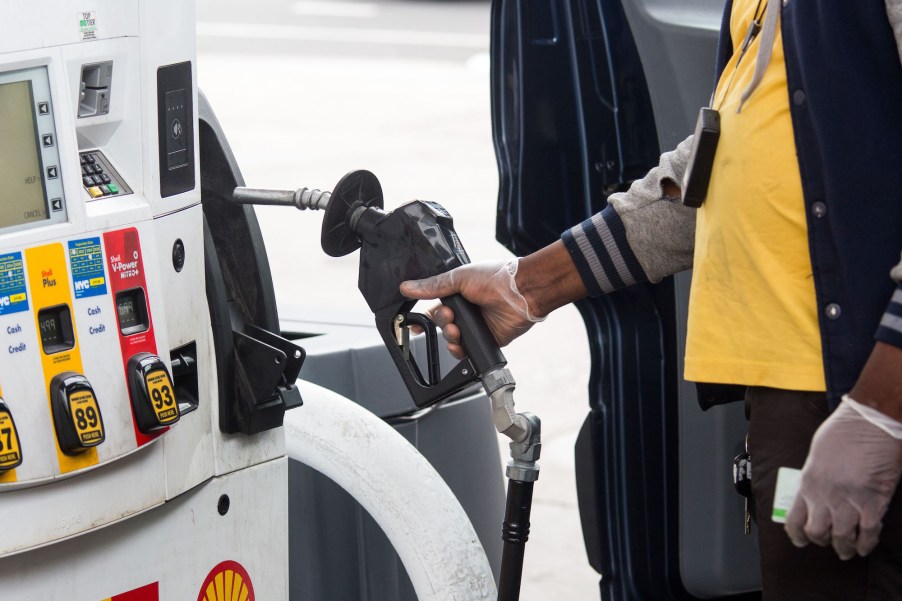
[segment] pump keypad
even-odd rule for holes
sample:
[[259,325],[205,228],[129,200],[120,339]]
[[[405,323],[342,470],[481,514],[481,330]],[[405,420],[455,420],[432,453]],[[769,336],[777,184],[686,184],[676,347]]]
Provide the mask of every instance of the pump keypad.
[[92,198],[99,198],[132,193],[121,177],[109,163],[101,151],[81,152],[79,156],[82,176],[82,182],[85,189]]
[[16,427],[11,414],[6,404],[0,398],[0,473],[18,467],[22,462],[22,457],[21,448]]
[[83,452],[102,443],[105,439],[105,432],[100,408],[93,389],[85,376],[72,372],[65,372],[54,377],[51,383],[51,400],[53,409],[54,423],[60,448],[65,453],[71,455]]
[[130,359],[128,365],[130,394],[137,425],[140,431],[147,434],[176,423],[180,416],[179,406],[175,397],[173,384],[167,367],[158,356],[150,353],[138,353]]

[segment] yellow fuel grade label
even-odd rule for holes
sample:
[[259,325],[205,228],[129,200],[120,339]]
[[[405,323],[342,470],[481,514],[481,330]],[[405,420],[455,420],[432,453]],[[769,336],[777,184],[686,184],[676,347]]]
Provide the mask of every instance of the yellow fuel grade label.
[[145,379],[146,387],[152,403],[153,410],[160,425],[166,425],[178,420],[179,416],[178,407],[173,392],[173,388],[169,375],[165,370],[158,369],[150,371],[146,374]]
[[82,445],[88,447],[100,444],[104,439],[104,431],[99,409],[95,396],[90,390],[79,390],[70,394],[68,398],[71,418],[76,430],[77,435]]
[[[42,308],[53,307],[65,304],[72,308],[71,285],[68,274],[68,258],[61,243],[56,242],[47,245],[26,249],[24,254],[27,270],[28,285],[33,305],[36,331],[41,332],[39,315]],[[41,348],[41,355],[46,389],[49,393],[49,387],[54,377],[59,373],[69,371],[77,373],[83,373],[76,320],[76,316],[72,313],[73,339],[74,346],[67,351],[48,354]],[[96,465],[99,461],[96,448],[90,448],[76,455],[67,455],[58,445],[56,450],[60,473],[64,474]],[[49,412],[52,420],[53,412],[51,397],[48,393],[47,399]],[[54,440],[57,433],[54,428]]]
[[7,411],[0,411],[0,470],[7,470],[18,466],[21,462],[21,450],[17,432],[11,416]]

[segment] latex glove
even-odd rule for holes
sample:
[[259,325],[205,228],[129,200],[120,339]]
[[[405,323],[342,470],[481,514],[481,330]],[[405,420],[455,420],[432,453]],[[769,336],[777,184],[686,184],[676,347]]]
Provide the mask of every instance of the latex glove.
[[882,520],[902,474],[902,425],[872,408],[858,403],[846,396],[840,405],[815,433],[802,473],[800,489],[786,520],[785,529],[794,544],[800,547],[812,542],[821,546],[831,544],[841,559],[850,559],[857,553],[863,557],[872,551],[877,544],[882,525]]
[[[518,291],[515,279],[519,263],[519,257],[504,261],[472,263],[430,278],[402,282],[400,290],[406,297],[416,299],[434,299],[459,294],[472,303],[480,307],[484,318],[496,341],[502,348],[527,331],[536,322],[543,321],[544,317],[532,315],[526,299]],[[431,319],[441,328],[451,354],[460,359],[465,355],[460,344],[460,330],[454,323],[453,310],[439,304],[428,311]]]

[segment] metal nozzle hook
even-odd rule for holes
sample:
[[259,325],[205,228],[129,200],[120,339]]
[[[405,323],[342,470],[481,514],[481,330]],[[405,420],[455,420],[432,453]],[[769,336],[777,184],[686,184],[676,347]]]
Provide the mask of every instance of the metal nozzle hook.
[[331,192],[303,187],[295,191],[282,190],[259,189],[240,187],[236,187],[233,193],[233,201],[239,204],[285,206],[292,206],[300,210],[325,210],[331,198]]

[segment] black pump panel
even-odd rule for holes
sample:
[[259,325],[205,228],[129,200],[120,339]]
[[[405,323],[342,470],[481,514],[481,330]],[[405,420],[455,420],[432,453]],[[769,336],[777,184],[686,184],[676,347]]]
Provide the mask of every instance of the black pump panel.
[[207,298],[211,316],[219,382],[220,428],[223,432],[253,434],[281,426],[285,411],[303,403],[295,382],[306,354],[303,349],[281,337],[271,273],[261,233],[252,207],[236,205],[229,200],[235,187],[243,184],[242,176],[216,118],[202,94],[199,105],[201,195],[204,216],[205,268]]
[[192,87],[192,66],[190,61],[161,67],[157,71],[157,92],[160,195],[165,198],[195,189],[194,138],[193,126],[194,114]]

